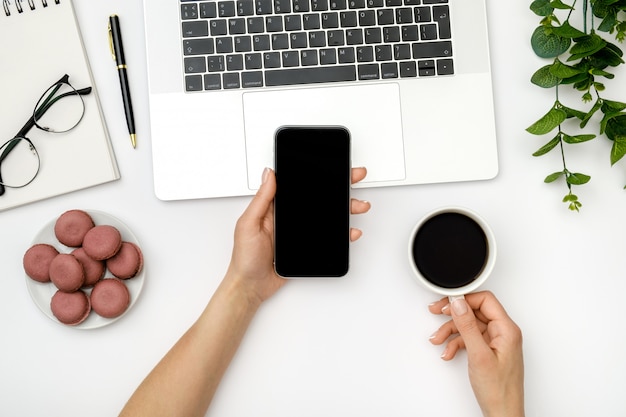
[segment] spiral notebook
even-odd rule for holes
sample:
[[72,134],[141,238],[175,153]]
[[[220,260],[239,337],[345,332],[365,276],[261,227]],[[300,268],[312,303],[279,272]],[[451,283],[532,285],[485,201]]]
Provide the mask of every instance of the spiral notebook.
[[[4,194],[0,196],[0,210],[3,210],[119,179],[120,175],[84,47],[71,0],[1,0],[3,6],[0,12],[0,107],[0,145],[13,138],[31,117],[39,99],[46,90],[65,75],[69,75],[69,83],[76,89],[92,87],[91,93],[83,96],[84,106],[84,116],[75,128],[65,133],[50,133],[34,127],[25,135],[35,146],[40,158],[40,169],[34,180],[22,188],[7,188]],[[0,162],[0,175],[4,168]]]

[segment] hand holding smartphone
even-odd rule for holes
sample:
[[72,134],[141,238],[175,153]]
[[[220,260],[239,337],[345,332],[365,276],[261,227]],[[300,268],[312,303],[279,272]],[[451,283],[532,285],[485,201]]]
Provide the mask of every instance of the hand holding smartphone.
[[349,268],[351,159],[350,154],[350,134],[346,128],[335,126],[322,127],[304,126],[281,127],[275,134],[275,168],[277,189],[274,204],[274,224],[275,268],[278,275],[288,278],[299,277],[339,277],[345,275]]

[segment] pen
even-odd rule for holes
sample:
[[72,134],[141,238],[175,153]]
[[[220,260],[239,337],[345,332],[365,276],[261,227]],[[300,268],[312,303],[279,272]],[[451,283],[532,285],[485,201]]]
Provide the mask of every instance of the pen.
[[129,87],[128,83],[127,68],[124,55],[119,19],[117,15],[111,15],[109,19],[108,31],[109,33],[109,42],[112,56],[115,61],[119,76],[124,107],[126,119],[130,136],[132,147],[136,148],[136,136],[132,106]]

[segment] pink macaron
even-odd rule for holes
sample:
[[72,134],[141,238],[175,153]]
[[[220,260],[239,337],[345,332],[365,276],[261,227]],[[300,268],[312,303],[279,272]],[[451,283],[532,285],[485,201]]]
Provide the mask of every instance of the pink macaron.
[[70,254],[60,253],[51,261],[49,271],[50,275],[50,279],[55,286],[60,290],[66,292],[71,292],[76,291],[84,284],[85,278],[84,268],[77,258]]
[[80,210],[69,210],[62,214],[55,223],[54,230],[55,235],[60,242],[65,245],[71,247],[79,247],[82,243],[85,235],[89,230],[95,226],[94,222],[90,215],[84,211]]
[[83,247],[74,249],[71,253],[72,255],[77,258],[82,265],[85,273],[85,280],[83,284],[84,287],[89,287],[94,285],[98,281],[103,278],[106,270],[106,266],[104,261],[96,260],[87,255]]
[[121,247],[117,254],[106,261],[106,266],[113,275],[121,279],[128,279],[134,277],[141,269],[143,265],[143,257],[140,248],[132,242],[123,242]]
[[96,260],[105,260],[114,256],[119,250],[122,244],[122,239],[119,230],[113,226],[107,225],[98,225],[89,230],[86,234],[83,241],[82,246],[86,253],[92,258]]
[[58,290],[53,296],[51,300],[50,307],[53,314],[61,323],[68,325],[77,325],[83,322],[88,317],[91,310],[90,300],[86,294],[82,291],[78,291],[69,293]]
[[125,312],[130,303],[130,293],[124,282],[114,278],[106,278],[96,283],[91,293],[91,301],[92,309],[99,315],[106,318],[114,318],[119,316]]
[[59,253],[54,247],[48,244],[42,244],[35,244],[27,250],[23,258],[23,266],[26,273],[29,277],[36,281],[44,283],[50,281],[50,276],[49,271],[51,262]]

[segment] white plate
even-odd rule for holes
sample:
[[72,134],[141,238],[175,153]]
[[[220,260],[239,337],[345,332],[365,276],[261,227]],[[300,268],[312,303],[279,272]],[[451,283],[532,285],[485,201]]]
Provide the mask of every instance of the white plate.
[[[129,311],[136,301],[142,289],[145,278],[145,263],[140,272],[134,277],[123,281],[126,285],[130,294],[130,303],[126,311],[121,315],[115,318],[105,318],[92,311],[87,319],[78,325],[70,326],[60,323],[53,314],[50,307],[50,301],[57,289],[52,283],[39,283],[26,275],[26,285],[33,300],[42,312],[54,321],[67,327],[82,329],[92,329],[109,325],[122,317]],[[131,242],[141,247],[136,237],[128,227],[118,219],[107,213],[91,210],[83,210],[89,213],[96,225],[110,225],[116,227],[119,231],[123,241]],[[58,241],[54,233],[54,226],[60,214],[45,225],[37,234],[32,241],[32,245],[39,243],[46,243],[56,248],[61,253],[71,253],[75,248],[65,246]],[[114,276],[106,269],[105,278]],[[91,288],[83,289],[89,295]]]

